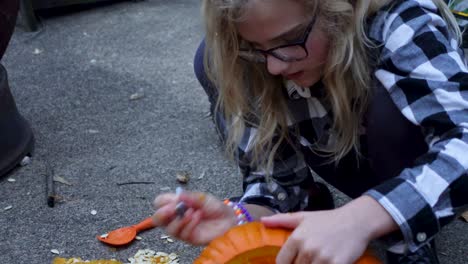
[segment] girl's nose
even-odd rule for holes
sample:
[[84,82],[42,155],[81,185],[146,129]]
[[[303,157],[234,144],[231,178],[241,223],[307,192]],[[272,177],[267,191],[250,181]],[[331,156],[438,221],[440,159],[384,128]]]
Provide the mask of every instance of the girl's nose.
[[289,65],[289,63],[282,61],[278,59],[271,55],[267,55],[266,57],[267,69],[270,74],[275,75],[279,75],[286,71]]

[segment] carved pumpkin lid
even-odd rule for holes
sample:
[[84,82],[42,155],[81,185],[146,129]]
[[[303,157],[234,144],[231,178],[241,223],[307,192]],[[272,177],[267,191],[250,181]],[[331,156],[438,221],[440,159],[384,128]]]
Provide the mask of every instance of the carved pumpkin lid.
[[[292,232],[291,230],[276,228],[267,228],[262,224],[258,222],[254,222],[234,227],[227,231],[224,235],[212,240],[206,248],[202,251],[200,255],[192,264],[244,264],[248,263],[255,264],[275,264],[275,259],[281,247],[286,241]],[[355,264],[380,264],[382,263],[367,251]]]

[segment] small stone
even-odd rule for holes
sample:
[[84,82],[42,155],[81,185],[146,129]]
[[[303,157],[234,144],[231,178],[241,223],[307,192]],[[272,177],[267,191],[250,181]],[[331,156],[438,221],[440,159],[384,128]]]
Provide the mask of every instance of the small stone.
[[6,211],[12,209],[13,207],[14,206],[10,205],[6,207],[5,206],[4,211]]
[[136,236],[135,239],[138,240],[142,240],[142,237],[138,236]]
[[91,59],[90,62],[91,64],[95,64],[97,62],[96,59]]
[[41,49],[35,48],[33,52],[33,54],[37,55],[42,53],[43,51]]
[[163,191],[168,191],[172,189],[169,187],[161,187],[160,190]]
[[175,241],[173,239],[169,238],[167,240],[168,242],[173,243]]
[[59,250],[55,249],[53,249],[52,248],[51,253],[58,255],[60,254]]
[[108,237],[108,235],[106,232],[104,235],[103,233],[100,237],[104,239]]
[[91,212],[89,212],[93,215],[96,215],[97,213],[97,211],[95,210],[91,210]]
[[7,181],[10,182],[16,182],[16,180],[12,178],[8,178]]
[[166,239],[170,237],[171,236],[165,235],[164,235],[159,238],[161,239]]
[[21,166],[23,167],[30,164],[31,160],[32,159],[28,156],[26,156],[21,160],[20,165]]

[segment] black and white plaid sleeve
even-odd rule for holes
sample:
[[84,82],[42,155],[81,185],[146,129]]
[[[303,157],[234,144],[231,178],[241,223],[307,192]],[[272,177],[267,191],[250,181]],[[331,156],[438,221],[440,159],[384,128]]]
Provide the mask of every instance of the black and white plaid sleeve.
[[[251,144],[254,137],[258,130],[253,127],[247,127],[237,150],[238,164],[243,177],[243,194],[239,202],[264,206],[275,212],[280,213],[299,211],[303,209],[307,206],[308,198],[307,190],[313,182],[313,177],[301,153],[295,150],[291,145],[286,143],[282,144],[277,153],[277,156],[274,161],[274,165],[269,178],[265,177],[266,173],[265,169],[251,164],[252,147]],[[216,116],[218,128],[223,135],[226,136],[226,120],[219,115]]]
[[462,51],[431,0],[408,0],[399,2],[390,11],[380,12],[373,21],[370,28],[370,37],[382,43],[380,62],[374,75],[388,91],[394,102],[406,118],[415,124],[420,126],[425,136],[429,149],[427,153],[417,159],[413,167],[403,170],[399,176],[365,193],[376,199],[388,211],[399,226],[411,251],[415,250],[428,241],[445,225],[451,221],[468,203],[468,73]]

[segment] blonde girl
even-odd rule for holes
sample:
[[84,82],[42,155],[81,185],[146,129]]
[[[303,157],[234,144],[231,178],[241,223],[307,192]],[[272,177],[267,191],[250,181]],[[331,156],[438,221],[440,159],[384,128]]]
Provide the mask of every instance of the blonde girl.
[[[268,226],[278,226],[295,230],[277,256],[277,263],[353,263],[363,252],[371,240],[393,234],[402,240],[388,251],[388,263],[438,263],[433,237],[467,205],[468,168],[468,73],[460,43],[460,31],[446,4],[440,0],[204,0],[202,5],[207,35],[195,56],[195,72],[209,98],[216,126],[229,154],[238,164],[242,172],[244,193],[230,202],[245,210],[245,220],[259,220]],[[187,192],[179,196],[164,194],[156,197],[154,221],[165,226],[169,233],[192,244],[205,244],[239,222],[231,208],[210,194]],[[314,181],[314,173],[354,199],[342,207],[334,208],[330,194],[325,186]],[[176,203],[184,201],[190,208],[183,217],[174,217]]]

